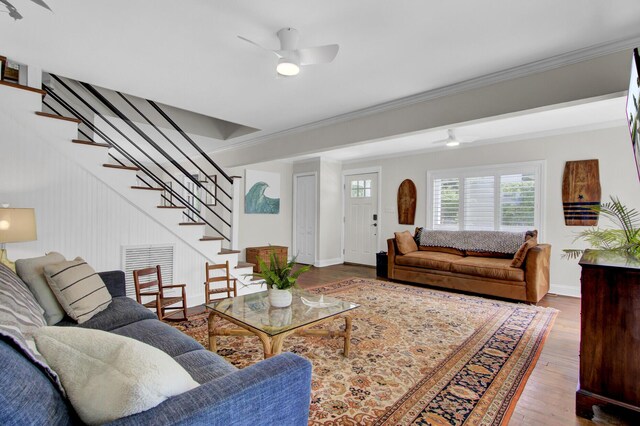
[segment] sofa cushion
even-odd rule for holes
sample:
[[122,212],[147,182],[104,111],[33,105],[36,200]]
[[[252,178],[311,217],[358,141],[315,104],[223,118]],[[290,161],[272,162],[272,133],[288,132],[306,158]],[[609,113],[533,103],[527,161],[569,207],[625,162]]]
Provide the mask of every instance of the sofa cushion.
[[212,352],[205,349],[200,349],[182,354],[174,358],[191,376],[195,380],[201,384],[208,382],[233,372],[238,369],[220,356]]
[[459,255],[439,252],[421,251],[415,252],[400,256],[396,256],[396,264],[400,265],[424,268],[446,271],[450,271],[451,263],[464,258]]
[[19,259],[15,261],[17,275],[25,282],[31,292],[35,297],[38,303],[44,310],[44,316],[48,325],[53,325],[62,320],[65,315],[65,311],[57,300],[44,275],[44,266],[55,264],[66,261],[64,256],[59,253],[51,252],[44,256],[33,258],[23,259]]
[[528,251],[537,245],[537,237],[538,233],[536,229],[527,233],[524,243],[520,247],[513,257],[512,261],[511,266],[516,268],[520,268],[524,262]]
[[0,263],[0,337],[17,349],[30,361],[44,372],[56,385],[60,391],[64,392],[57,374],[51,369],[38,351],[32,335],[40,328],[46,326],[46,321],[44,317],[42,308],[37,304],[36,299],[19,277],[11,269]]
[[465,256],[482,257],[490,257],[495,258],[512,259],[513,255],[509,253],[502,253],[486,251],[481,251],[465,250]]
[[511,267],[511,259],[504,259],[484,257],[464,257],[452,263],[450,268],[451,272],[486,278],[508,281],[518,282],[524,284],[525,275],[523,269]]
[[173,357],[192,351],[203,349],[203,346],[190,337],[176,329],[156,319],[146,319],[118,328],[112,330],[110,332],[135,339],[148,344],[162,350]]
[[31,362],[16,348],[4,341],[0,341],[0,402],[0,425],[50,425],[55,426],[70,425],[74,423],[74,413],[62,395],[43,372]]
[[[156,314],[138,303],[129,297],[114,297],[108,308],[100,312],[87,321],[79,325],[84,328],[96,329],[108,331],[128,325],[146,319],[157,319]],[[70,325],[78,325],[76,322]],[[59,325],[68,325],[62,323]]]
[[200,385],[177,362],[164,352],[133,339],[98,330],[52,326],[39,329],[35,336],[38,348],[60,376],[73,407],[84,422],[88,424],[101,424],[153,408],[168,398],[196,388]]
[[99,312],[107,308],[112,299],[104,283],[94,269],[79,257],[72,261],[66,261],[52,265],[44,266],[44,274],[57,299],[69,316],[80,323],[85,322]]
[[412,253],[413,252],[418,251],[418,247],[413,237],[409,231],[402,232],[396,232],[394,233],[398,247],[398,251],[402,254]]
[[463,250],[447,247],[418,246],[420,251],[437,252],[453,254],[460,256],[464,256],[465,252]]

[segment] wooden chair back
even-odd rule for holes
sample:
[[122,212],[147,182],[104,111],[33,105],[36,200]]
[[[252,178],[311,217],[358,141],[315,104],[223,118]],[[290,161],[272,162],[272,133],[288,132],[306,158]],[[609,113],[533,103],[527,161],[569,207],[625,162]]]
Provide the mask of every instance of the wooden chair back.
[[[211,294],[222,293],[227,292],[227,297],[231,297],[232,292],[234,297],[237,295],[236,283],[236,279],[231,277],[230,272],[229,260],[224,263],[216,264],[210,264],[206,261],[205,270],[206,274],[205,289],[205,303],[211,303]],[[226,287],[214,289],[210,288],[212,283],[224,282]],[[222,275],[214,275],[215,271],[222,271]]]
[[[158,265],[156,266],[133,271],[134,281],[137,301],[146,307],[155,308],[158,316],[161,320],[168,317],[168,312],[178,310],[183,312],[182,319],[187,320],[187,314],[186,289],[186,284],[175,284],[165,285],[162,280],[161,267]],[[181,290],[181,296],[165,296],[164,288]],[[152,297],[156,300],[147,303],[142,300],[143,296]],[[168,319],[179,319],[172,317]],[[179,303],[181,306],[174,306]]]
[[[134,283],[136,292],[136,296],[138,303],[141,303],[141,296],[147,293],[159,292],[162,299],[163,295],[163,291],[161,271],[160,265],[157,266],[133,271]],[[155,276],[149,280],[144,278],[151,276]]]

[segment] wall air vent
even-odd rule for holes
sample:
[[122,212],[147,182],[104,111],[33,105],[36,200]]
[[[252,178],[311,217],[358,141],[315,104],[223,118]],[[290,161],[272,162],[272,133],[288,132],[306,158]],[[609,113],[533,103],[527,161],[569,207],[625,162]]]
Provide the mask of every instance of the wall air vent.
[[160,264],[162,275],[162,281],[169,284],[173,282],[174,258],[174,245],[170,244],[163,244],[159,245],[146,245],[122,246],[122,269],[125,273],[126,285],[126,295],[135,299],[135,288],[133,278],[133,270],[142,269],[155,266]]

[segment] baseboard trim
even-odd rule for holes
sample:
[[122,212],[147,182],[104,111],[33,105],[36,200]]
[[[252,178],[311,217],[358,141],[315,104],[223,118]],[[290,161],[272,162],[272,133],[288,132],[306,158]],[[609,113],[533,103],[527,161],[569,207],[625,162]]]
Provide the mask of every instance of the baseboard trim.
[[580,288],[576,286],[563,285],[551,284],[549,292],[559,295],[575,297],[580,298],[581,296]]
[[314,264],[315,267],[324,267],[341,264],[343,263],[343,259],[341,258],[336,258],[332,259],[324,259],[316,261]]

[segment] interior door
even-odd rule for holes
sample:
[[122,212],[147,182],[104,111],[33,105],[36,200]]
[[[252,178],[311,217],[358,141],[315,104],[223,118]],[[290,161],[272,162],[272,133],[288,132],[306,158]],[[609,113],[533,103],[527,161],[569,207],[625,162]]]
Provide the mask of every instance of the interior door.
[[377,245],[378,221],[378,173],[373,173],[365,174],[349,175],[345,176],[345,191],[344,246],[344,258],[345,262],[369,265],[375,265],[375,256]]
[[302,176],[296,176],[296,184],[295,225],[295,247],[298,263],[311,264],[315,264],[316,232],[316,175],[304,175]]

